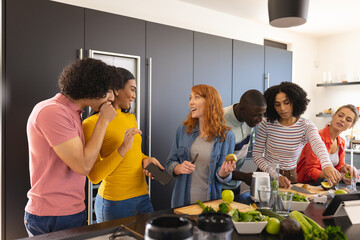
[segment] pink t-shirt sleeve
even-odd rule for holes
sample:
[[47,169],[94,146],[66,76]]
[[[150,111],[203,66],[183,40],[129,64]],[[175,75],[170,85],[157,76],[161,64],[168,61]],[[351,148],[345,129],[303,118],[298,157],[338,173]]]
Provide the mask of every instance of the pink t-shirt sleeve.
[[74,122],[64,108],[63,110],[57,106],[53,106],[49,106],[44,108],[39,113],[36,120],[37,121],[36,126],[41,126],[40,130],[49,143],[51,147],[52,147],[65,142],[78,136],[78,132]]

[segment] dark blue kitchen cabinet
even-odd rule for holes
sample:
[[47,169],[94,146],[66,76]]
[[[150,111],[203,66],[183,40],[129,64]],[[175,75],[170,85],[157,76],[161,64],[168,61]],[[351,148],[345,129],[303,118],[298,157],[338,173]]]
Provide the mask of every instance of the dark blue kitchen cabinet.
[[196,32],[194,32],[194,85],[201,84],[207,84],[216,88],[221,96],[224,106],[227,106],[231,104],[232,74],[232,40],[230,39],[207,34]]
[[[95,50],[115,53],[128,55],[139,56],[141,61],[140,68],[140,86],[138,86],[138,90],[140,93],[140,114],[139,127],[144,133],[146,129],[145,120],[146,93],[145,86],[145,21],[93,10],[89,9],[85,9],[85,50]],[[144,138],[142,142],[146,142]]]
[[3,200],[2,211],[2,239],[15,239],[27,236],[24,224],[24,209],[27,202],[27,192],[30,188],[28,145],[27,147],[26,126],[27,120],[33,108],[38,102],[54,96],[58,92],[57,81],[59,75],[65,66],[77,59],[77,49],[84,47],[84,9],[72,6],[61,4],[46,0],[7,0],[4,6],[6,12],[3,16],[4,22],[4,45],[5,49],[3,70],[4,74],[3,85],[3,127],[2,135],[3,167],[3,188],[2,196]]
[[[148,66],[147,72],[152,74],[147,76],[149,82],[151,77],[151,86],[146,86],[151,96],[151,112],[149,113],[151,120],[151,155],[159,160],[164,167],[172,144],[174,140],[177,127],[181,125],[189,112],[188,102],[193,82],[193,32],[186,30],[148,22],[146,25],[146,57],[152,61]],[[153,206],[156,210],[170,208],[171,196],[174,180],[168,185],[164,186],[155,181],[151,181],[151,197]]]
[[263,93],[264,89],[264,46],[246,42],[235,40],[233,40],[233,73],[232,96],[232,103],[238,103],[243,93],[250,89],[256,89]]
[[284,81],[292,81],[292,52],[282,49],[272,47],[268,46],[265,46],[265,72],[264,70],[265,76],[265,91],[269,87],[279,84]]

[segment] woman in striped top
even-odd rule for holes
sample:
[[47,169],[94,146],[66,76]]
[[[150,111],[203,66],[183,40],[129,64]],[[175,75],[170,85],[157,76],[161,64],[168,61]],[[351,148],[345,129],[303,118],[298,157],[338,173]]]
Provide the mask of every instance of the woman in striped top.
[[325,146],[318,133],[318,130],[312,122],[299,116],[304,113],[310,100],[307,98],[307,94],[301,87],[294,83],[288,82],[283,82],[279,85],[273,86],[265,91],[264,96],[267,102],[267,109],[264,115],[266,118],[260,124],[253,151],[253,160],[261,170],[267,172],[268,168],[268,163],[279,163],[280,169],[279,186],[289,188],[291,183],[297,183],[296,169],[296,165],[304,145],[309,142],[313,151],[320,160],[322,169],[326,179],[335,184],[341,179],[341,175],[333,166],[330,160]]

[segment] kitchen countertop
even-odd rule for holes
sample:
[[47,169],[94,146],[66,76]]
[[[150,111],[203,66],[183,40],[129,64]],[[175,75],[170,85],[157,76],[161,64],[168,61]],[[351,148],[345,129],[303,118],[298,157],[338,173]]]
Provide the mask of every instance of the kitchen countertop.
[[[173,209],[168,209],[146,214],[119,219],[97,224],[50,233],[37,236],[30,238],[24,238],[29,240],[50,239],[86,239],[101,235],[108,234],[114,232],[121,224],[126,225],[131,229],[142,235],[145,235],[145,226],[147,221],[152,218],[164,214],[173,214]],[[352,225],[348,217],[325,218],[321,215],[325,209],[325,204],[318,204],[311,202],[308,208],[306,209],[305,214],[317,222],[322,226],[331,225],[339,225],[350,240],[359,238],[360,230],[360,225]],[[231,239],[249,239],[253,240],[262,239],[281,239],[280,236],[273,236],[265,233],[254,235],[239,235],[234,228]],[[193,222],[194,225],[197,224]]]

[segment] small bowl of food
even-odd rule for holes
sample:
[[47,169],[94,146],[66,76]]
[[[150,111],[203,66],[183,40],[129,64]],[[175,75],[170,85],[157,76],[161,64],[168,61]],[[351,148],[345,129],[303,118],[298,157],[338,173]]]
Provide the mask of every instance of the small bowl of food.
[[[292,201],[291,202],[290,211],[297,211],[304,212],[309,205],[310,203],[307,197],[298,193],[293,193]],[[285,208],[287,208],[289,204],[289,201],[284,201]]]
[[254,209],[246,212],[240,212],[238,209],[234,209],[229,212],[230,217],[231,215],[232,217],[233,223],[236,230],[239,234],[257,234],[261,233],[267,224],[267,221],[269,217],[263,215],[258,211]]
[[261,233],[267,224],[267,221],[255,222],[235,222],[233,219],[233,223],[235,228],[239,235],[240,234],[257,234]]

